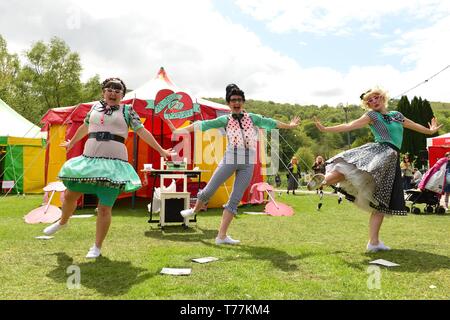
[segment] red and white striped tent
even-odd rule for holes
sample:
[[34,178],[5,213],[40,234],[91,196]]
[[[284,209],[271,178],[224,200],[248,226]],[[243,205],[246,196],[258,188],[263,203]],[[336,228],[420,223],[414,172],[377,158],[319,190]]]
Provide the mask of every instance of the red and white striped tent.
[[[164,69],[161,67],[155,78],[152,79],[136,89],[126,94],[122,102],[126,104],[131,104],[140,117],[144,125],[155,137],[158,142],[165,148],[173,147],[176,142],[171,141],[171,131],[163,119],[170,119],[177,128],[183,125],[188,121],[205,120],[212,119],[230,112],[229,106],[220,104],[193,96],[176,86],[170,79]],[[70,139],[75,133],[78,127],[82,124],[87,113],[95,102],[90,102],[68,107],[51,109],[46,113],[41,121],[44,125],[43,130],[48,132],[48,139],[45,170],[46,182],[56,181],[59,170],[66,160],[81,154],[84,147],[85,139],[79,142],[66,154],[64,149],[58,146],[65,139]],[[126,144],[128,149],[129,161],[135,168],[140,176],[142,181],[146,181],[144,174],[140,171],[145,163],[152,163],[154,168],[160,168],[160,156],[156,151],[149,147],[130,131]],[[189,169],[197,166],[208,171],[202,174],[202,182],[208,182],[217,164],[198,163],[194,157],[198,152],[202,153],[205,148],[211,148],[211,142],[207,141],[196,143],[194,136],[191,140],[191,151]],[[219,207],[225,203],[231,190],[233,178],[230,178],[218,191],[209,203],[209,207]],[[137,197],[151,197],[152,179],[148,179],[149,183],[136,192]],[[258,160],[250,186],[255,183],[264,181],[261,172],[261,162]],[[249,188],[244,195],[243,202],[247,202],[249,198]],[[203,149],[198,151],[193,148],[201,145]],[[192,187],[197,186],[196,182],[192,180]],[[174,104],[178,105],[174,108]]]
[[435,164],[437,160],[443,157],[444,157],[445,153],[450,151],[450,133],[446,133],[446,134],[435,137],[429,138],[427,138],[427,145],[429,161],[429,167],[431,167]]

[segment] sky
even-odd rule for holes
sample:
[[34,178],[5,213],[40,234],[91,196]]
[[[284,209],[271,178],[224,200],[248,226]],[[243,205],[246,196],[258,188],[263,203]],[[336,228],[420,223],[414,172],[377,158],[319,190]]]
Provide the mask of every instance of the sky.
[[0,34],[6,39],[9,52],[21,55],[37,41],[47,42],[55,36],[64,40],[71,50],[79,53],[83,67],[82,81],[99,74],[101,79],[112,76],[123,78],[128,88],[136,88],[155,76],[162,65],[175,85],[195,95],[205,97],[224,97],[226,84],[235,83],[245,92],[247,99],[266,100],[283,103],[330,105],[359,103],[359,95],[373,86],[381,86],[394,98],[407,91],[407,97],[420,96],[431,101],[450,102],[450,0],[339,0],[166,0],[162,1],[26,0],[0,1]]

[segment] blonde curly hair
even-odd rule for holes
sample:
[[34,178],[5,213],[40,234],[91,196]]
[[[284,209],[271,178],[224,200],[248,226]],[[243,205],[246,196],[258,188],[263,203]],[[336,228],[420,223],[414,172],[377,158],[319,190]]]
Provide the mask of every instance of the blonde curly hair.
[[376,95],[378,95],[382,97],[385,107],[387,107],[389,98],[386,90],[383,89],[377,86],[372,88],[360,95],[361,101],[361,106],[366,109],[370,109],[368,105],[368,100],[372,97]]

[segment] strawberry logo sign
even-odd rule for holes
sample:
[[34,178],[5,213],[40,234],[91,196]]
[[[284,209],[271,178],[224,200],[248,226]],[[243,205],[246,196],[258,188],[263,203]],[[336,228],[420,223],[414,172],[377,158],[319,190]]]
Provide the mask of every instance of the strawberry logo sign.
[[194,113],[200,113],[200,105],[196,103],[193,103],[191,97],[187,94],[183,92],[176,92],[176,93],[169,89],[161,89],[156,95],[155,100],[148,100],[147,103],[146,109],[153,109],[154,114],[159,115],[165,119],[169,119],[176,123],[176,120],[181,120],[185,121],[192,118],[194,115]]

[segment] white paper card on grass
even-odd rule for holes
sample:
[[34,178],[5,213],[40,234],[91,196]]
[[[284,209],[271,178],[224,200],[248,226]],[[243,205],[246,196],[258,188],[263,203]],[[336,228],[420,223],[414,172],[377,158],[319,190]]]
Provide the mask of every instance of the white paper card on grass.
[[164,268],[161,270],[161,274],[176,275],[190,275],[191,273],[191,269],[189,268]]
[[268,213],[264,212],[243,212],[244,214],[255,215],[268,215]]
[[217,261],[218,259],[219,258],[211,257],[202,257],[204,258],[200,258],[192,259],[192,261],[202,264],[205,263],[214,262],[212,261]]
[[389,267],[393,267],[398,266],[400,265],[383,259],[379,259],[369,262],[369,264],[375,264],[384,266]]
[[53,238],[53,236],[38,236],[34,238],[37,238],[35,239],[44,240],[48,240]]
[[81,214],[77,215],[72,215],[71,218],[89,218],[95,216],[92,214]]

